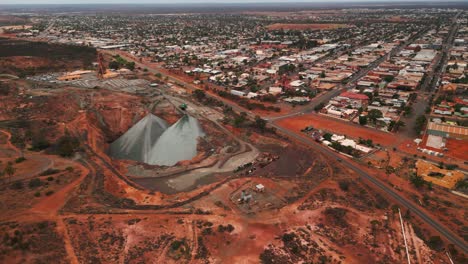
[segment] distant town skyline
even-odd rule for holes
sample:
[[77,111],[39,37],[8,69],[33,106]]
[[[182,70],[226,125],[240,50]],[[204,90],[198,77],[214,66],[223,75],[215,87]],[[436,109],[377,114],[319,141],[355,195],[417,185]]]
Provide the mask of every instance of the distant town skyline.
[[[240,3],[310,3],[349,3],[370,2],[368,3],[377,2],[386,2],[390,3],[401,2],[435,2],[437,1],[417,0],[344,0],[326,0],[328,1],[320,0],[272,0],[230,0],[226,1],[212,0],[138,0],[134,1],[128,0],[3,0],[1,4],[182,4],[186,3],[195,4],[217,4]],[[468,0],[451,0],[448,2],[468,2]]]

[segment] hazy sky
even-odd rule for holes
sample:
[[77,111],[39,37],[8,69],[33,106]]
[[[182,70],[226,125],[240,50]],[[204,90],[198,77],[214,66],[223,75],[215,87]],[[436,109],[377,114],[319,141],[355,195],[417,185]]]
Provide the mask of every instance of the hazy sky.
[[[80,4],[117,3],[121,4],[124,3],[135,4],[140,3],[153,4],[162,3],[160,4],[175,3],[248,3],[271,2],[313,2],[318,3],[341,2],[405,2],[409,0],[228,0],[223,1],[217,0],[0,0],[0,4]],[[426,0],[410,0],[412,2],[420,2]],[[468,1],[468,0],[454,0],[457,1]]]

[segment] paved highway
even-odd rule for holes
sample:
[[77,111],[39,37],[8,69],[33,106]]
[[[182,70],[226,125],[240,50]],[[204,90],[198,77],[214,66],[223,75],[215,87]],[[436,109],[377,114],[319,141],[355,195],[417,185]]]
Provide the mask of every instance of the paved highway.
[[315,150],[332,159],[336,160],[340,159],[342,164],[354,171],[361,177],[369,181],[378,188],[386,193],[401,205],[410,210],[410,211],[432,227],[451,243],[457,246],[466,253],[468,252],[468,247],[465,242],[429,215],[419,208],[419,207],[398,194],[390,187],[353,164],[354,163],[344,158],[339,154],[317,143],[312,140],[275,124],[270,123],[270,125],[288,136],[297,140],[311,147]]
[[[396,193],[393,189],[361,169],[352,162],[344,158],[339,154],[323,146],[318,144],[311,139],[305,137],[297,132],[286,129],[270,121],[269,124],[270,125],[288,136],[297,140],[311,147],[324,155],[336,160],[341,159],[342,164],[356,172],[361,177],[367,180],[386,193],[401,205],[409,210],[433,228],[451,243],[462,249],[466,254],[468,251],[468,247],[465,241],[461,239],[417,206],[410,201]],[[367,74],[372,69],[381,63],[386,57],[385,55],[374,62],[354,76],[351,79],[348,83],[351,83],[356,81]],[[420,32],[401,45],[391,51],[389,56],[392,56],[397,53],[410,42],[417,38],[424,32]],[[337,94],[346,88],[339,89],[334,93],[330,93],[330,98]],[[453,37],[453,30],[450,35],[449,40]],[[307,110],[313,109],[314,106]]]
[[[336,160],[341,159],[343,165],[354,171],[361,177],[367,180],[386,193],[401,205],[405,207],[437,231],[451,243],[462,249],[466,254],[468,251],[468,247],[464,241],[454,234],[433,218],[414,204],[398,194],[390,187],[353,164],[353,162],[343,158],[341,155],[321,145],[316,143],[310,139],[305,137],[297,132],[286,129],[276,124],[271,120],[267,120],[269,126],[273,127],[290,137],[295,139],[311,147],[324,155]],[[148,65],[142,63],[132,57],[119,54],[127,59],[134,61],[136,65],[143,68],[147,68],[150,73],[160,73],[163,77],[167,77],[169,81],[176,83],[186,88],[194,90],[199,89],[198,87],[194,85],[176,77],[168,75]],[[351,78],[351,81],[355,81],[363,76],[374,67],[381,63],[385,58],[385,56],[373,62],[368,67]],[[254,118],[255,114],[241,107],[234,103],[224,99],[216,97],[216,99],[222,100],[225,104],[230,106],[233,110],[247,113],[250,118]],[[335,93],[338,94],[342,90],[338,89],[327,95],[328,96],[333,97]],[[396,53],[396,52],[406,45],[406,43],[391,51]],[[314,107],[308,107],[307,110],[312,111]],[[319,104],[318,100],[314,103]],[[108,52],[112,54],[116,52]]]

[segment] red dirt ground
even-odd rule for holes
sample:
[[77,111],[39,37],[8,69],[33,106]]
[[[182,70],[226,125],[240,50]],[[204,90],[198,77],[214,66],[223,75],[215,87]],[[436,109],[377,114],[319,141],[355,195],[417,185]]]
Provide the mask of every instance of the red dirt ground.
[[391,22],[409,22],[412,20],[410,19],[399,16],[394,16],[387,19],[387,20]]
[[[388,220],[389,228],[378,227],[374,232],[371,226],[373,219],[384,223],[384,213],[390,213],[390,209],[377,208],[378,197],[386,197],[365,186],[354,173],[339,165],[333,164],[319,154],[297,147],[293,141],[286,148],[278,138],[267,140],[268,135],[250,135],[264,147],[280,154],[280,159],[257,171],[253,175],[226,182],[217,188],[207,185],[191,192],[168,196],[153,194],[146,190],[139,190],[128,185],[105,165],[110,161],[103,153],[106,139],[94,112],[69,112],[59,115],[59,110],[75,101],[57,96],[63,102],[53,107],[48,105],[40,116],[47,119],[53,116],[64,123],[71,135],[82,135],[86,130],[86,140],[82,141],[85,153],[82,166],[72,160],[54,159],[55,166],[65,167],[67,163],[73,164],[75,177],[60,189],[55,189],[52,195],[30,199],[36,191],[26,186],[21,192],[8,188],[8,194],[14,192],[19,196],[25,210],[21,211],[21,218],[5,214],[0,220],[30,221],[37,218],[44,219],[56,223],[55,232],[60,236],[69,263],[93,262],[112,263],[208,263],[249,263],[258,263],[260,253],[269,245],[274,245],[278,252],[288,252],[288,247],[278,239],[286,232],[299,232],[299,227],[311,236],[307,241],[320,244],[309,249],[325,253],[338,262],[342,255],[346,257],[345,263],[369,263],[381,261],[389,254],[391,263],[401,263],[405,258],[401,253],[401,236],[399,232],[393,232],[400,222],[391,214]],[[243,213],[231,195],[247,182],[260,183],[288,205],[279,209],[266,209],[258,211],[255,215]],[[139,112],[141,106],[133,96],[121,96],[113,92],[113,96],[94,91],[93,101],[89,105],[102,115],[111,130],[115,130],[128,126],[131,115],[116,108],[115,101],[121,98],[123,107]],[[381,141],[395,136],[315,115],[308,115],[282,120],[297,132],[310,123],[314,126],[341,126],[345,134],[364,136],[350,127],[377,134]],[[346,227],[338,227],[331,221],[323,221],[324,211],[327,207],[337,207],[346,209]],[[171,241],[185,238],[190,248],[188,255],[178,260],[171,258]],[[140,207],[138,211],[126,206],[127,198],[139,205],[167,205],[187,200],[196,194],[207,192],[196,199],[173,208]],[[430,251],[426,253],[427,247],[423,245],[416,252],[434,259],[437,264],[446,255]],[[354,183],[348,192],[340,191],[338,179]],[[216,229],[221,224],[232,224],[235,229],[231,232],[221,232]],[[0,142],[8,143],[9,133],[1,133]],[[8,255],[21,254],[18,250],[8,249]],[[79,95],[77,90],[63,90],[68,94]],[[379,247],[372,247],[370,238],[374,237]],[[319,253],[308,261],[318,262]],[[205,249],[206,253],[197,258],[197,254]],[[243,131],[236,128],[231,128],[240,135]],[[212,225],[209,234],[206,224]],[[301,204],[308,207],[299,211]],[[38,202],[33,204],[28,203],[34,199]],[[419,263],[431,263],[423,260]],[[99,179],[104,181],[100,186]],[[365,210],[360,212],[356,208]]]
[[280,120],[275,123],[289,129],[296,131],[299,131],[307,126],[312,126],[317,129],[332,131],[338,134],[342,134],[356,139],[360,138],[368,139],[372,139],[374,143],[376,143],[387,146],[395,144],[399,140],[397,136],[392,134],[355,125],[351,123],[348,124],[342,121],[332,119],[332,118],[325,117],[315,114],[304,114],[306,115],[297,116]]
[[32,68],[37,67],[44,67],[50,65],[51,61],[50,59],[38,57],[28,56],[11,56],[13,57],[2,58],[0,65],[4,66],[13,65],[17,68],[22,69]]
[[409,154],[415,154],[419,156],[425,156],[430,159],[437,162],[441,162],[453,164],[457,164],[461,169],[467,169],[468,167],[464,162],[467,158],[468,144],[463,144],[463,141],[452,139],[447,140],[446,147],[450,150],[446,151],[442,151],[438,149],[427,147],[426,144],[427,136],[425,136],[422,141],[419,145],[422,148],[430,149],[431,150],[444,153],[444,157],[438,157],[425,154],[417,150],[418,145],[412,140],[410,139],[401,142],[397,148],[402,151]]
[[448,139],[446,143],[446,147],[448,148],[448,155],[450,155],[456,158],[463,159],[461,160],[466,160],[468,156],[468,145],[466,141],[459,140],[453,139]]

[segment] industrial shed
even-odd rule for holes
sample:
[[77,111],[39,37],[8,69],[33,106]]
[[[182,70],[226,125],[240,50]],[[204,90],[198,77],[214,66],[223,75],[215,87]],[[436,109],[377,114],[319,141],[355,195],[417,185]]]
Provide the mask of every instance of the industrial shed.
[[447,138],[457,139],[468,140],[468,128],[460,126],[456,126],[452,125],[437,123],[433,122],[429,122],[427,129],[427,134]]

